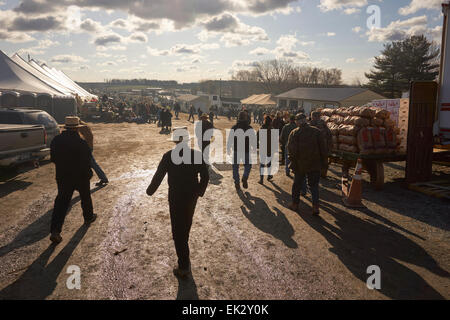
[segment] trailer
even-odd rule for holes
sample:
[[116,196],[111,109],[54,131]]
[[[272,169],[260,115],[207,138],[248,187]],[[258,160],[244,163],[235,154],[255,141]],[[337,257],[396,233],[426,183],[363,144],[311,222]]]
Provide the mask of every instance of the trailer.
[[[371,184],[375,190],[382,190],[384,186],[384,163],[403,162],[407,160],[407,153],[381,154],[373,154],[365,155],[343,151],[334,150],[329,153],[329,164],[333,163],[341,165],[342,169],[342,177],[347,178],[350,176],[349,171],[356,166],[358,159],[362,160],[363,169],[369,174]],[[434,149],[433,152],[433,161],[442,161],[442,159],[450,157],[450,150]]]
[[436,111],[435,122],[433,128],[433,135],[435,139],[435,144],[438,145],[442,148],[450,148],[450,51],[448,47],[450,44],[450,33],[448,28],[449,24],[449,16],[450,4],[447,2],[442,4],[443,19],[443,25],[441,49],[441,58],[439,78],[438,101],[438,107]]

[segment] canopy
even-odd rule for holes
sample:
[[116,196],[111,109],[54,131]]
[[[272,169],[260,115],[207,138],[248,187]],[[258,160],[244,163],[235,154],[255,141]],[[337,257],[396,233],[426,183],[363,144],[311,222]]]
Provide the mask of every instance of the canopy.
[[245,99],[241,100],[242,105],[243,104],[252,105],[276,105],[276,102],[271,99],[271,95],[269,94],[262,94],[258,95],[253,95]]
[[48,85],[57,90],[64,93],[65,95],[69,95],[73,96],[76,92],[64,86],[48,76],[40,71],[24,60],[16,53],[11,57],[11,61],[12,60],[24,69],[30,73],[44,82]]
[[64,95],[65,93],[57,90],[24,69],[6,55],[0,49],[0,91],[16,91],[21,92],[46,93],[52,95]]

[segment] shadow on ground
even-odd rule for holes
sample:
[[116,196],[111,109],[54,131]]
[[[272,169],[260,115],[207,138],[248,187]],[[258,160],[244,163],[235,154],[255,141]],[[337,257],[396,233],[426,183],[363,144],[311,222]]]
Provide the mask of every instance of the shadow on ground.
[[196,283],[192,275],[192,273],[190,273],[190,275],[186,278],[176,277],[178,281],[178,285],[177,300],[199,300]]
[[0,291],[0,299],[43,300],[52,294],[57,285],[56,280],[76,248],[87,232],[89,226],[83,225],[77,231],[66,245],[50,263],[48,262],[57,245],[52,244],[37,258],[17,280]]
[[[50,231],[51,215],[52,217],[53,208],[40,217],[17,234],[17,236],[8,244],[0,248],[0,257],[1,257],[16,249],[32,244],[41,240],[49,235]],[[71,200],[71,202],[68,211],[78,202],[80,201],[80,197],[78,196]],[[105,186],[99,186],[91,190],[91,194],[96,192]]]
[[291,224],[282,212],[274,206],[272,211],[263,199],[252,195],[248,192],[239,191],[238,194],[243,203],[241,209],[245,217],[256,227],[262,231],[269,234],[282,241],[288,248],[297,248],[298,245],[292,238],[295,232]]
[[[442,295],[425,281],[422,277],[402,263],[403,262],[424,268],[438,276],[445,278],[450,276],[449,272],[441,268],[433,258],[421,247],[415,242],[397,231],[401,231],[423,240],[423,238],[401,227],[372,211],[365,209],[360,211],[373,219],[379,220],[382,224],[357,217],[332,205],[332,203],[340,202],[340,198],[333,193],[321,187],[321,216],[318,217],[311,215],[309,206],[302,201],[299,210],[299,216],[309,225],[326,239],[332,247],[330,249],[353,275],[365,283],[368,279],[367,266],[376,265],[381,268],[381,293],[393,299],[445,299]],[[267,186],[266,188],[273,191],[279,203],[285,206],[290,200],[290,195],[272,182],[273,189]],[[324,218],[328,215],[336,219],[334,224],[329,223]]]

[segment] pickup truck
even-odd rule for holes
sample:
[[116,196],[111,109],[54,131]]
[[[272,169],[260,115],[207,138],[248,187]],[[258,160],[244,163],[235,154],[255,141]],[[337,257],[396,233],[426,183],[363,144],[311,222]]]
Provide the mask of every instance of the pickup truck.
[[50,154],[50,148],[47,147],[47,135],[43,125],[29,125],[7,124],[0,124],[0,166],[10,166],[19,164],[25,162],[41,160]]
[[47,136],[47,147],[50,147],[51,142],[55,136],[60,135],[60,129],[57,123],[54,118],[44,111],[35,109],[19,108],[0,108],[0,125],[5,124],[14,124],[37,125],[44,125]]

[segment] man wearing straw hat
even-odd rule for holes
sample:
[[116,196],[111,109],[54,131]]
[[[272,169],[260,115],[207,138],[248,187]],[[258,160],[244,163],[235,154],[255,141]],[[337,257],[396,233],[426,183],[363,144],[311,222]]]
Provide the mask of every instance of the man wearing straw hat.
[[[172,136],[169,140],[177,144],[174,149],[165,153],[151,182],[146,192],[150,196],[154,194],[160,185],[166,174],[168,174],[170,215],[173,238],[178,259],[178,266],[172,270],[176,276],[184,278],[190,274],[190,264],[188,240],[194,213],[198,197],[202,197],[206,190],[209,179],[209,175],[207,166],[202,160],[202,155],[197,151],[190,148],[189,143],[190,139],[189,134],[185,128],[179,128],[174,130]],[[200,180],[197,178],[200,174]]]
[[74,191],[76,190],[80,193],[81,203],[85,224],[89,224],[96,220],[97,215],[93,213],[93,208],[90,190],[90,180],[92,176],[91,163],[91,151],[86,141],[79,136],[78,129],[81,127],[79,118],[71,116],[65,119],[64,131],[53,139],[51,145],[51,161],[55,163],[56,171],[56,178],[58,190],[58,194],[55,200],[51,224],[51,233],[50,240],[55,243],[62,242],[61,232],[67,211]]

